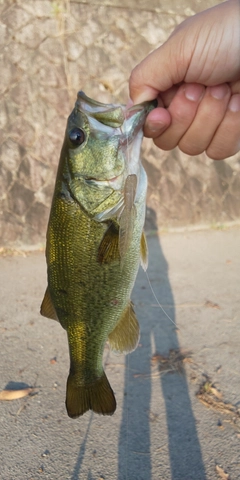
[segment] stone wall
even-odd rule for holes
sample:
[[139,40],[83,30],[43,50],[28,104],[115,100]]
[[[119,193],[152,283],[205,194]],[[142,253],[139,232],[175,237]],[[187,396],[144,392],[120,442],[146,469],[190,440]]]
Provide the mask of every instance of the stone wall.
[[[56,171],[67,118],[74,104],[77,91],[81,89],[91,97],[104,102],[126,102],[128,97],[128,77],[134,65],[166,39],[177,24],[194,13],[217,3],[213,0],[150,0],[100,0],[88,1],[10,0],[0,0],[0,73],[0,245],[34,244],[44,241]],[[164,227],[203,223],[224,222],[240,218],[240,156],[221,162],[213,162],[204,155],[192,158],[176,150],[169,152],[161,152],[145,139],[143,152],[144,162],[149,178],[148,206],[156,211],[158,226]]]

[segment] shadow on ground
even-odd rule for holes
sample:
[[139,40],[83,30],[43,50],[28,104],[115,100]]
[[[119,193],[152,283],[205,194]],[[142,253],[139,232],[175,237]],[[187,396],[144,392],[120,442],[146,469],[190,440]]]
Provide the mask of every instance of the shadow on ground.
[[[160,308],[151,308],[147,299],[149,287],[146,282],[146,275],[141,270],[136,283],[133,299],[141,326],[141,346],[133,354],[126,356],[125,367],[125,391],[122,420],[120,428],[118,462],[118,480],[144,480],[153,478],[151,463],[151,447],[150,436],[151,422],[154,414],[151,410],[151,393],[152,389],[151,368],[151,358],[154,352],[163,355],[168,355],[169,349],[179,349],[177,329]],[[184,367],[182,365],[181,374],[173,372],[160,375],[161,390],[164,399],[167,428],[170,471],[172,480],[202,480],[206,478],[202,455],[191,404]],[[174,299],[168,277],[168,265],[164,257],[160,243],[157,255],[151,256],[151,236],[148,240],[150,255],[148,273],[151,283],[158,300],[164,307],[167,313],[175,323]],[[161,465],[161,452],[159,452],[159,465]],[[157,304],[153,296],[152,303]],[[158,429],[163,428],[159,422]]]

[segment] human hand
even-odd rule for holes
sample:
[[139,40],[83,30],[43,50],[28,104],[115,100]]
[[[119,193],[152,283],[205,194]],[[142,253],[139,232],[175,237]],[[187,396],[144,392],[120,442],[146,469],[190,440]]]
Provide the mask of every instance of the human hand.
[[234,154],[240,149],[240,56],[239,25],[240,5],[238,0],[231,0],[205,11],[186,20],[175,30],[166,43],[146,57],[132,72],[130,80],[130,95],[135,104],[158,97],[159,107],[151,112],[147,119],[144,132],[146,136],[153,138],[155,144],[164,150],[169,150],[178,145],[181,150],[190,155],[195,155],[205,151],[209,157],[216,159],[222,159]]

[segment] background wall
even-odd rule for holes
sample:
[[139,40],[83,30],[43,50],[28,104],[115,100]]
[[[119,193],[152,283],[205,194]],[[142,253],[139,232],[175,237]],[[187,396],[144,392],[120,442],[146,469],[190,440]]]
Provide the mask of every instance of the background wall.
[[[74,104],[77,91],[81,89],[90,97],[105,102],[126,102],[128,98],[128,77],[135,64],[166,39],[177,24],[196,12],[218,3],[213,0],[120,0],[69,1],[29,0],[5,0],[0,2],[1,21],[0,26],[0,234],[0,245],[32,244],[44,241],[56,171],[67,118]],[[144,163],[149,177],[148,212],[155,211],[159,228],[204,223],[225,222],[240,218],[240,154],[223,162],[214,162],[203,155],[191,158],[177,150],[170,152],[162,152],[153,146],[151,141],[145,139],[143,151]],[[151,229],[151,212],[147,223]]]

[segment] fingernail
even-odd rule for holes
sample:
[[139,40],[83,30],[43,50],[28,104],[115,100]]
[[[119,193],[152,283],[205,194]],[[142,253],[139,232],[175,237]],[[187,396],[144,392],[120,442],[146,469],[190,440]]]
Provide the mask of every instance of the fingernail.
[[228,109],[232,112],[239,112],[240,110],[240,94],[236,94],[231,97],[231,98],[228,105]]
[[224,98],[229,92],[229,87],[225,84],[221,85],[219,85],[211,87],[209,87],[210,93],[212,97],[219,100]]
[[164,123],[159,122],[157,123],[154,122],[154,123],[148,121],[146,125],[147,130],[152,134],[155,135],[155,134],[160,135],[167,127],[168,126]]
[[202,96],[204,91],[204,87],[202,85],[194,84],[190,84],[185,86],[185,96],[187,99],[195,102],[199,100]]
[[164,125],[157,123],[159,124],[148,124],[147,127],[149,131],[154,134],[154,133],[158,133],[160,134],[162,130],[164,130],[165,127],[166,129],[166,125]]

